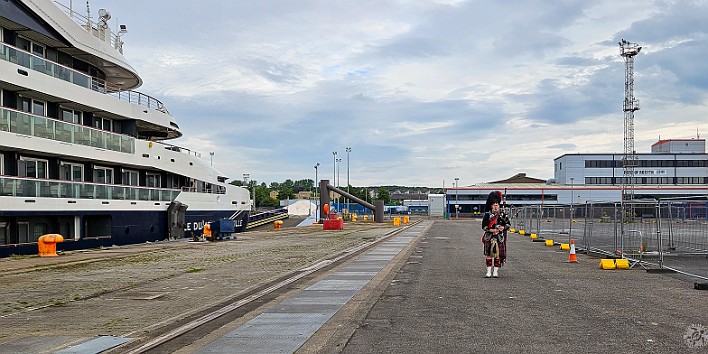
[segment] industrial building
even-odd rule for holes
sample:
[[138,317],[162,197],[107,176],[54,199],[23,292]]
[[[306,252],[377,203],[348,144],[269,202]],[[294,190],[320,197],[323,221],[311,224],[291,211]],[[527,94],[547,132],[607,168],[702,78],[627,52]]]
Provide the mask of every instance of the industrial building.
[[446,208],[451,216],[467,216],[482,213],[487,196],[491,191],[498,190],[504,193],[507,203],[514,206],[537,205],[557,205],[584,204],[588,202],[621,202],[623,197],[623,183],[633,183],[634,199],[696,198],[705,199],[708,194],[708,155],[705,150],[705,139],[696,138],[661,140],[652,145],[650,153],[636,153],[633,181],[626,179],[623,164],[623,154],[564,154],[554,159],[554,178],[547,180],[528,177],[523,172],[505,180],[446,189]]

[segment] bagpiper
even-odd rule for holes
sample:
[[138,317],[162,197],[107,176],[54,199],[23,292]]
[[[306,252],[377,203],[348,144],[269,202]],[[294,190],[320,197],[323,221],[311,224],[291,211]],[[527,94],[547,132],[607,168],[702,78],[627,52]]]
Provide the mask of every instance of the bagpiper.
[[488,197],[485,206],[485,214],[482,221],[482,228],[484,231],[482,238],[482,242],[484,246],[484,254],[486,258],[486,271],[485,278],[493,277],[498,279],[498,274],[499,268],[506,262],[506,241],[507,231],[511,225],[509,218],[502,210],[500,206],[502,199],[502,193],[499,191],[492,191]]

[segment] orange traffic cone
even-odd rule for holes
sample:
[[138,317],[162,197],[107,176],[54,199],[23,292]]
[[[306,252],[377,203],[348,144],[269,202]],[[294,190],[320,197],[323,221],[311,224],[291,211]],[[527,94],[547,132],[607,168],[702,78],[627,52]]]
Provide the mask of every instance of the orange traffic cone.
[[577,260],[575,246],[574,240],[571,239],[570,249],[569,258],[567,262],[573,263],[578,261]]

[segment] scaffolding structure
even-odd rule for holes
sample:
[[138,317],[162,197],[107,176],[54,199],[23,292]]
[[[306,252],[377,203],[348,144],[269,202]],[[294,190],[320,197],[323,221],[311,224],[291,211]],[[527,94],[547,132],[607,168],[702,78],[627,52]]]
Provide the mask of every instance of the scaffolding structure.
[[[624,154],[622,160],[623,171],[622,184],[622,199],[631,206],[634,199],[635,181],[635,169],[638,165],[638,160],[634,144],[634,112],[639,110],[639,101],[634,98],[634,57],[640,52],[641,48],[637,43],[632,43],[623,39],[619,42],[620,48],[620,55],[625,59],[625,94],[623,106],[624,116]],[[634,218],[634,210],[624,210],[625,217]]]

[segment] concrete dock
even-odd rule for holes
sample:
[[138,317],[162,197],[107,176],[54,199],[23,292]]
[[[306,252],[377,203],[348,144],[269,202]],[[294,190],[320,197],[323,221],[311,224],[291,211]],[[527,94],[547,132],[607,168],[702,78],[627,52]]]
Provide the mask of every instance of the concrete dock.
[[[568,253],[518,234],[509,234],[507,264],[501,269],[499,278],[485,278],[479,220],[425,220],[406,230],[381,241],[367,251],[253,309],[245,315],[173,352],[186,353],[290,352],[309,353],[445,353],[504,352],[557,353],[574,351],[593,353],[619,352],[646,353],[704,352],[708,349],[708,321],[708,292],[695,290],[692,282],[666,274],[649,273],[638,267],[627,270],[601,270],[595,257],[578,253],[578,263],[567,263]],[[285,230],[264,235],[247,235],[240,240],[208,245],[136,245],[119,249],[127,254],[109,261],[98,252],[84,252],[85,263],[75,261],[81,257],[65,256],[49,260],[36,257],[0,261],[4,313],[0,318],[0,353],[100,352],[96,348],[120,353],[120,345],[105,341],[135,340],[185,318],[184,312],[193,312],[248,287],[305,266],[325,257],[394,231],[392,225],[348,226],[350,234]],[[53,296],[23,309],[12,298],[27,298]],[[85,289],[104,278],[105,293]],[[41,292],[42,285],[66,288],[64,292]],[[58,299],[60,293],[76,292],[77,300]],[[257,263],[250,268],[240,261],[249,257]],[[194,256],[207,261],[196,264]]]

